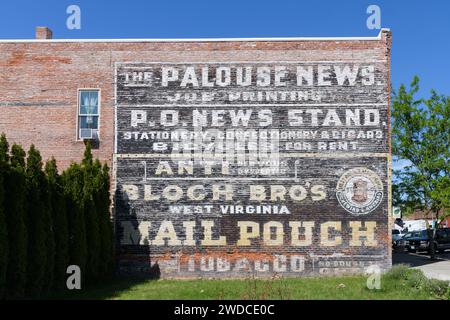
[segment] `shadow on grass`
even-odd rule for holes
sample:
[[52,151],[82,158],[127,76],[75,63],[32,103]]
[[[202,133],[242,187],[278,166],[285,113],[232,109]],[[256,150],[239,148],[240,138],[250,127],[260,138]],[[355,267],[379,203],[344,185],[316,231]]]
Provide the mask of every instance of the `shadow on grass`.
[[140,284],[153,282],[158,280],[153,278],[131,277],[122,276],[120,277],[116,277],[99,282],[98,283],[85,286],[82,285],[82,289],[78,290],[72,290],[66,289],[55,292],[41,299],[45,300],[100,300],[113,299],[117,297],[122,293],[128,291],[135,286]]

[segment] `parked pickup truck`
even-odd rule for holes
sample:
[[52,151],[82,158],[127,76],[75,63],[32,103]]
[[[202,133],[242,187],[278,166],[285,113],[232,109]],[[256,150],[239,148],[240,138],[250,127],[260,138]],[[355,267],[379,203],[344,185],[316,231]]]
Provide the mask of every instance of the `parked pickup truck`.
[[[430,251],[429,237],[428,233],[431,231],[424,230],[419,231],[409,232],[402,238],[405,242],[406,249],[410,252],[425,251]],[[435,250],[437,252],[443,252],[447,249],[450,249],[450,228],[442,228],[436,230],[434,242]]]
[[399,230],[397,229],[393,229],[392,232],[392,245],[394,249],[398,248],[399,247],[403,247],[404,245],[403,237],[405,236],[405,233],[403,233]]

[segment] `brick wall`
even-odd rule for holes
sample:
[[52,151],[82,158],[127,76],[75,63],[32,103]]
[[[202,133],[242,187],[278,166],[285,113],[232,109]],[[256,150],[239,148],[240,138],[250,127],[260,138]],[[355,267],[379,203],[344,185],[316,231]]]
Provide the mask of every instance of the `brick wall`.
[[130,61],[148,62],[157,61],[173,62],[242,60],[249,61],[279,60],[284,61],[332,60],[338,57],[341,61],[364,60],[389,60],[390,33],[384,32],[380,41],[300,41],[272,42],[268,41],[248,42],[199,42],[153,43],[75,42],[0,43],[0,104],[1,108],[0,121],[0,130],[6,132],[11,142],[17,142],[26,147],[32,142],[42,151],[44,160],[54,155],[62,167],[66,167],[72,160],[78,160],[82,158],[83,143],[76,140],[77,90],[84,88],[101,88],[101,145],[95,155],[111,163],[113,150],[114,132],[114,63]]
[[[248,41],[188,42],[63,42],[52,41],[32,42],[0,42],[0,132],[5,132],[10,142],[20,143],[26,148],[33,142],[41,152],[45,160],[54,155],[60,168],[66,168],[73,161],[78,161],[83,157],[84,143],[76,140],[77,110],[77,91],[83,88],[97,88],[101,90],[100,139],[99,149],[94,150],[94,155],[112,166],[115,134],[115,64],[127,62],[152,63],[156,62],[179,63],[241,61],[277,61],[292,62],[335,61],[352,63],[364,61],[376,61],[385,80],[382,100],[388,104],[389,96],[390,32],[383,31],[379,40]],[[339,260],[331,257],[335,249],[320,246],[320,223],[337,220],[342,222],[342,228],[350,232],[350,216],[342,218],[335,210],[337,203],[335,196],[330,196],[330,201],[321,208],[310,205],[305,208],[312,212],[328,212],[319,219],[310,214],[301,217],[318,223],[314,228],[314,246],[294,251],[303,256],[314,252],[316,256],[327,255],[320,263],[311,258],[312,269],[307,272],[317,272],[320,267],[327,272],[344,272],[347,265],[349,270],[360,270],[368,265],[365,261],[379,264],[384,268],[390,266],[390,236],[387,211],[390,204],[389,170],[386,166],[391,158],[376,163],[370,157],[361,161],[353,159],[342,162],[349,168],[364,165],[378,167],[385,191],[382,205],[372,220],[378,223],[375,235],[378,244],[373,248],[349,246],[349,235],[343,236],[347,244],[338,251],[345,255]],[[196,246],[186,249],[167,246],[158,247],[152,261],[159,260],[168,275],[176,276],[211,275],[216,276],[216,272],[202,272],[198,268],[193,272],[186,271],[181,272],[177,263],[201,265],[211,257],[228,257],[235,262],[246,257],[254,262],[263,257],[273,261],[274,254],[279,253],[282,247],[267,247],[256,245],[242,251],[234,246],[220,248]],[[126,249],[121,253],[127,258],[122,265],[124,270],[140,261],[144,267],[149,265],[149,249],[142,251],[142,245]],[[382,152],[390,154],[389,119],[389,107],[383,116],[387,122],[385,142]],[[333,166],[328,166],[326,158],[321,164],[311,164],[311,168],[333,171]],[[352,258],[352,255],[364,255],[383,256],[377,260]],[[238,238],[237,229],[227,231],[228,238]],[[238,268],[236,272],[227,272],[228,276],[243,275]],[[301,212],[305,207],[294,207],[294,212]],[[228,221],[232,224],[237,222],[234,218]],[[362,223],[370,220],[357,218]],[[119,234],[124,235],[119,224]],[[179,223],[182,218],[174,218]],[[214,260],[215,270],[218,262]],[[133,229],[138,230],[136,223]],[[207,258],[202,257],[205,252]]]

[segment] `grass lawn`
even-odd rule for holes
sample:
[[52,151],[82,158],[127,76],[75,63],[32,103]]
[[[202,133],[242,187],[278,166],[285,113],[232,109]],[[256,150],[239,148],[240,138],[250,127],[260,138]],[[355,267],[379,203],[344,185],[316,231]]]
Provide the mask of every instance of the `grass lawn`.
[[48,298],[57,299],[146,299],[150,300],[163,299],[288,299],[423,299],[442,299],[449,298],[448,282],[427,280],[419,270],[410,270],[405,267],[394,268],[388,273],[382,276],[380,290],[369,290],[366,286],[367,276],[353,276],[310,278],[295,278],[260,280],[255,279],[231,280],[136,280],[120,278],[101,285],[77,291],[65,291]]

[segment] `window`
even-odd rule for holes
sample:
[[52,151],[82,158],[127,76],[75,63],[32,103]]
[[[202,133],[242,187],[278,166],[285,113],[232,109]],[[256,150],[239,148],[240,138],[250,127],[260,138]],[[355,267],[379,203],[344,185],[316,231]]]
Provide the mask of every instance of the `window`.
[[79,90],[78,109],[78,139],[92,139],[98,137],[99,121],[99,90]]

